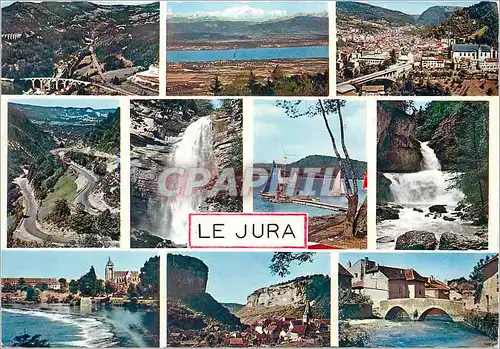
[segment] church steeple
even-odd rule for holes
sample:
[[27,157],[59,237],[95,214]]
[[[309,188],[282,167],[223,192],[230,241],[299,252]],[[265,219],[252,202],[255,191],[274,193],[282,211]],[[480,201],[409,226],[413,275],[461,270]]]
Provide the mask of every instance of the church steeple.
[[304,311],[303,318],[303,322],[304,324],[308,324],[312,318],[312,314],[310,306],[310,302],[308,301],[306,301],[306,305]]
[[109,256],[109,258],[105,268],[105,280],[108,281],[114,281],[114,265]]

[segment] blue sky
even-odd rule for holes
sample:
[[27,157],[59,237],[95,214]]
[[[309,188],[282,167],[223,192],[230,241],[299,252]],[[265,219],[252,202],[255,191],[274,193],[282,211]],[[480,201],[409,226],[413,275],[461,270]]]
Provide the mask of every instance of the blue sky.
[[129,270],[140,271],[140,269],[149,258],[154,256],[156,253],[129,251],[131,252],[107,251],[74,251],[66,250],[38,251],[33,249],[29,251],[2,251],[2,277],[48,277],[74,279],[78,278],[89,271],[90,267],[94,267],[99,278],[104,278],[104,268],[110,256],[115,266],[115,271],[124,271]]
[[[289,162],[294,162],[308,155],[320,155],[335,156],[322,116],[291,118],[284,113],[282,108],[276,106],[276,101],[270,100],[254,101],[254,163],[278,161],[282,163],[284,154],[288,154]],[[343,111],[346,141],[350,157],[357,160],[366,161],[366,102],[347,101]],[[336,137],[337,146],[341,152],[339,122],[338,115],[329,115],[331,129]],[[304,100],[304,106],[311,105],[317,101],[314,100]]]
[[347,268],[348,261],[354,264],[358,260],[366,257],[381,265],[404,268],[413,268],[420,274],[427,277],[432,275],[442,281],[462,277],[468,278],[470,273],[479,260],[493,254],[483,253],[340,253],[340,263]]
[[171,1],[167,3],[168,13],[174,16],[211,16],[220,17],[232,20],[266,20],[286,16],[291,16],[300,13],[318,13],[326,11],[328,8],[327,1],[320,2],[316,1],[304,2],[305,1],[295,2],[261,2],[257,1],[237,2],[196,2],[192,1],[182,2],[177,2]]
[[[107,5],[114,4],[121,4],[134,5],[147,3],[156,2],[156,0],[152,1],[146,0],[116,0],[108,1],[105,0],[101,1],[89,1],[91,2],[99,4],[103,4]],[[4,7],[8,6],[13,3],[19,1],[1,0],[1,7]],[[42,1],[20,1],[23,2],[44,2]]]
[[366,2],[372,5],[386,8],[403,12],[407,14],[415,15],[420,14],[430,7],[439,5],[440,6],[455,6],[468,7],[474,4],[480,3],[477,1],[415,1],[375,1],[359,0],[359,2]]
[[316,274],[330,274],[330,253],[316,253],[312,263],[307,262],[299,266],[295,263],[290,269],[291,274],[282,278],[271,274],[269,267],[273,253],[251,252],[194,252],[181,254],[187,255],[201,259],[209,267],[207,290],[217,301],[227,303],[231,302],[243,304],[246,304],[246,297],[259,288],[289,280],[301,276]]
[[30,105],[50,107],[65,107],[86,108],[90,107],[96,109],[107,109],[118,108],[121,102],[117,99],[113,99],[81,98],[76,99],[58,98],[45,98],[47,99],[39,98],[28,99],[22,98],[24,99],[9,99],[10,102],[21,104]]

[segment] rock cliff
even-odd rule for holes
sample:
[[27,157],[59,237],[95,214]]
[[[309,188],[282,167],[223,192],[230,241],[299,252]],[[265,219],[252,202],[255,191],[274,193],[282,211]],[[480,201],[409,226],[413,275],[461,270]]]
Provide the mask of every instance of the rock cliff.
[[[241,325],[239,319],[235,316],[225,307],[214,299],[210,294],[206,293],[206,288],[208,277],[208,267],[200,260],[196,258],[184,255],[167,254],[167,298],[175,312],[172,312],[167,308],[167,315],[179,317],[183,314],[193,314],[193,312],[200,313],[204,323],[216,322],[227,325],[236,326]],[[176,318],[178,323],[182,324],[182,319]]]
[[243,323],[250,323],[268,318],[276,318],[287,315],[301,317],[304,311],[307,302],[311,302],[311,309],[314,317],[329,318],[330,314],[330,277],[323,275],[311,275],[298,278],[278,284],[258,289],[247,297],[247,305],[236,313]]
[[419,142],[413,137],[417,127],[418,117],[418,113],[406,114],[397,104],[399,102],[379,102],[377,106],[377,166],[379,171],[386,172],[414,172],[419,171],[422,158]]

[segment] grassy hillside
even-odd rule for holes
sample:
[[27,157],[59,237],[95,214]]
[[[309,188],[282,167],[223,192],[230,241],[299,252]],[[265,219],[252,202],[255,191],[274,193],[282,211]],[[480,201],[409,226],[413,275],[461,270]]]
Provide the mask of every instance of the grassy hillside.
[[337,16],[353,16],[366,21],[373,21],[392,24],[394,25],[415,24],[415,18],[411,15],[398,11],[390,10],[385,8],[364,3],[349,1],[338,1],[336,4],[336,8]]

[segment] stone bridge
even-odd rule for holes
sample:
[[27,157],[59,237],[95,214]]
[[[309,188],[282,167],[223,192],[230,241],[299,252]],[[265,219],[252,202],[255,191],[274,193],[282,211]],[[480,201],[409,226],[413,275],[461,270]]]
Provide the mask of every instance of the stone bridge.
[[24,35],[21,33],[6,33],[1,35],[2,39],[5,39],[10,41],[19,40]]
[[79,85],[79,84],[87,86],[92,84],[91,82],[72,79],[61,78],[43,77],[35,77],[31,78],[23,78],[19,80],[26,81],[30,81],[33,89],[40,88],[38,89],[44,90],[49,89],[49,90],[53,88],[58,90],[73,85]]
[[413,69],[413,63],[407,63],[400,65],[395,65],[384,70],[376,72],[363,76],[356,78],[337,84],[337,86],[351,85],[353,86],[358,85],[362,85],[370,81],[377,80],[389,80],[395,82],[397,77],[401,74],[409,71]]
[[442,311],[449,315],[454,322],[460,322],[464,320],[465,310],[461,301],[453,301],[445,299],[425,298],[403,298],[401,299],[393,299],[382,301],[380,303],[380,307],[379,312],[384,319],[394,319],[402,311],[406,312],[411,320],[416,321],[424,320],[429,311],[437,309]]

